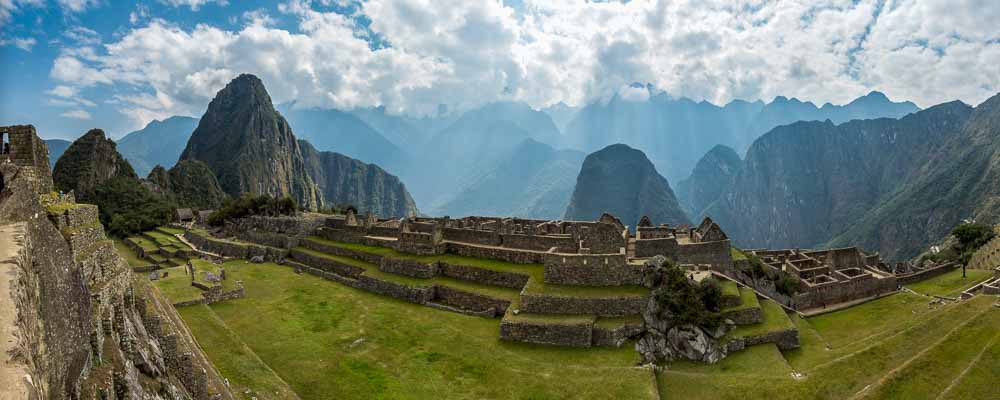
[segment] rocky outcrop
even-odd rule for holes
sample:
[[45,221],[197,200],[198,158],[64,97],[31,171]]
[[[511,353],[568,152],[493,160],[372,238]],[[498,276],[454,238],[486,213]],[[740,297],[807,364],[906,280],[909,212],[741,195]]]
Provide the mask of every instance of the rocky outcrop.
[[617,216],[628,225],[637,224],[641,216],[648,216],[654,224],[690,224],[689,219],[682,210],[668,182],[659,173],[643,152],[622,144],[609,146],[586,157],[581,168],[572,197],[565,213],[565,219],[584,221],[596,220],[606,211]]
[[115,178],[124,178],[138,181],[138,177],[130,165],[117,151],[115,142],[105,136],[104,132],[98,128],[89,131],[70,145],[56,163],[53,172],[53,177],[56,189],[65,192],[74,191],[78,200],[85,202],[90,200],[99,186]]
[[321,196],[308,173],[299,144],[285,119],[274,109],[271,99],[259,78],[245,74],[239,76],[217,93],[192,135],[179,159],[202,161],[214,172],[222,189],[231,196],[239,196],[244,193],[266,194],[273,196],[290,196],[303,208],[316,210],[321,204]]
[[329,206],[349,204],[366,213],[371,212],[383,217],[404,217],[417,215],[417,208],[405,185],[395,176],[390,174],[375,164],[368,164],[335,152],[321,152],[305,141],[299,141],[307,171],[312,180],[316,183],[325,203]]
[[643,285],[654,290],[647,301],[647,305],[642,311],[643,327],[635,346],[641,357],[643,363],[656,363],[683,360],[696,361],[713,364],[725,358],[727,354],[727,347],[718,341],[733,326],[730,321],[707,330],[704,323],[707,319],[698,315],[707,316],[709,312],[704,310],[693,283],[663,256],[657,256],[646,262],[646,272],[643,277]]

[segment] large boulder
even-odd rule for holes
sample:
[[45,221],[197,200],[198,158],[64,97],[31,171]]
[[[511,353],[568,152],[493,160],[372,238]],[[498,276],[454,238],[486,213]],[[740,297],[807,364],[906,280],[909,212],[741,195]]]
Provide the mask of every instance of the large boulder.
[[682,325],[673,327],[667,334],[666,338],[668,345],[674,356],[674,359],[683,359],[704,362],[710,364],[716,363],[726,357],[726,347],[719,345],[717,340],[714,339],[701,328],[693,325]]

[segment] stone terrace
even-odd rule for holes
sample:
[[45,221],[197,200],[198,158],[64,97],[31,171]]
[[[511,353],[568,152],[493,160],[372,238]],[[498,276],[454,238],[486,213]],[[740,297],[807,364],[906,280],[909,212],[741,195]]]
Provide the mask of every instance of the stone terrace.
[[[323,217],[275,218],[253,217],[227,224],[223,231],[214,235],[193,228],[184,235],[198,249],[230,257],[247,258],[257,256],[357,288],[432,307],[484,317],[501,317],[501,337],[506,340],[580,347],[618,345],[641,330],[640,314],[648,298],[648,290],[640,286],[645,261],[627,249],[636,239],[618,219],[605,213],[598,221],[549,221],[494,217],[379,219],[371,215],[359,216],[351,213],[342,217]],[[728,237],[708,218],[699,228],[672,228],[686,233],[663,254],[680,263],[698,262],[716,268],[731,268]],[[761,323],[760,308],[756,303],[734,312],[747,324]],[[756,298],[752,291],[744,290],[749,296],[736,295],[732,304],[740,307],[742,298]]]

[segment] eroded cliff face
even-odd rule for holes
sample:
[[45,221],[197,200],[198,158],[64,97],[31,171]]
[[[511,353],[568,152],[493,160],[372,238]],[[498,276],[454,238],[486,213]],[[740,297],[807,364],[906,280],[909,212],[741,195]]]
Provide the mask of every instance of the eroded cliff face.
[[[971,216],[967,204],[982,200],[977,193],[988,186],[977,186],[976,181],[987,168],[980,165],[969,169],[966,164],[990,158],[994,145],[968,155],[969,141],[962,132],[973,110],[959,101],[936,106],[898,119],[857,120],[838,125],[828,122],[801,122],[777,128],[758,139],[748,151],[742,168],[729,188],[703,212],[724,226],[737,245],[746,247],[793,248],[825,247],[831,239],[838,238],[836,245],[859,244],[890,259],[908,258],[931,241],[936,240],[962,218]],[[940,193],[954,193],[953,202],[941,202]],[[968,183],[963,191],[954,190],[956,180]],[[936,183],[926,182],[936,176],[942,178]],[[927,206],[938,202],[938,207]]]
[[327,206],[347,204],[353,205],[363,212],[371,212],[383,217],[408,217],[417,215],[417,208],[405,185],[396,177],[388,173],[375,164],[368,164],[338,153],[317,151],[312,145],[305,141],[299,141],[307,168],[312,179],[316,182]]
[[4,352],[11,369],[0,369],[0,382],[13,382],[13,393],[31,398],[54,399],[76,398],[125,399],[208,399],[213,393],[232,398],[224,386],[208,384],[210,365],[206,364],[178,321],[168,313],[174,310],[148,306],[159,302],[142,284],[105,235],[99,220],[97,206],[76,203],[72,195],[52,192],[53,184],[48,171],[47,152],[31,126],[13,136],[12,156],[0,155],[0,174],[4,184],[0,196],[0,234],[14,239],[3,243],[2,252],[17,255],[3,264],[8,291],[0,294],[0,304],[16,313],[16,318],[0,312],[0,322],[14,321],[17,341]]

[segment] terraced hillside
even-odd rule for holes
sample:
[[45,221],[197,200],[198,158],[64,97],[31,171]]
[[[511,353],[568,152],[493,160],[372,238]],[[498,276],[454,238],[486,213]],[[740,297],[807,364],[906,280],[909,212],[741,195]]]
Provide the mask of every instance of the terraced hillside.
[[[717,365],[676,362],[657,374],[638,365],[632,343],[616,341],[625,328],[642,323],[636,315],[609,316],[523,311],[523,300],[536,293],[569,298],[579,302],[643,295],[637,287],[594,287],[545,284],[542,265],[513,263],[452,255],[416,256],[377,246],[336,242],[319,236],[302,239],[285,265],[234,260],[223,264],[231,278],[246,282],[247,297],[217,304],[182,307],[177,309],[217,368],[242,393],[259,398],[656,398],[656,390],[662,398],[822,398],[989,398],[992,382],[1000,378],[1000,338],[994,328],[1000,319],[995,297],[979,296],[969,301],[928,306],[933,298],[903,292],[840,311],[804,319],[730,281],[723,281],[724,313],[741,324],[725,338],[734,352]],[[551,339],[593,348],[541,346],[502,339],[520,328],[539,344]],[[943,275],[926,282],[928,287],[954,287],[953,277]],[[167,296],[177,296],[164,289],[164,281],[154,283]],[[231,240],[227,244],[249,247],[260,246]],[[929,388],[922,386],[927,381],[945,382]],[[362,281],[379,281],[377,286],[368,286]],[[622,347],[592,347],[618,344]]]

